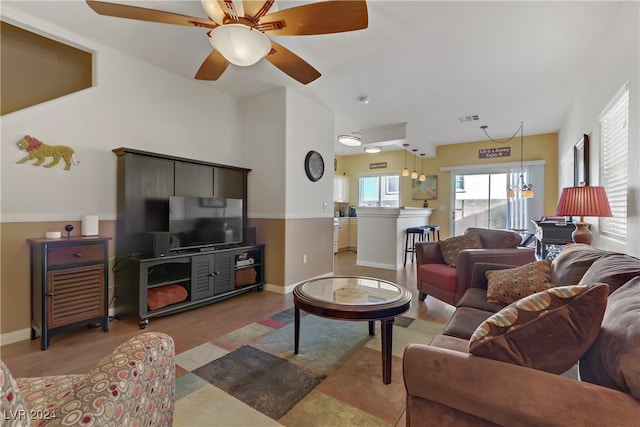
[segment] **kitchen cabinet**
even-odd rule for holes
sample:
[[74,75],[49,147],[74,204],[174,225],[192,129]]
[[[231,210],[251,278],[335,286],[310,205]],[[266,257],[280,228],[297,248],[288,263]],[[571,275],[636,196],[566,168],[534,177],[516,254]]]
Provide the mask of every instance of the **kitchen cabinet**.
[[339,218],[338,233],[338,251],[346,251],[349,247],[349,218]]
[[349,177],[345,175],[334,175],[334,202],[341,203],[349,203],[350,193]]
[[349,241],[348,246],[349,250],[357,251],[357,241],[358,225],[358,221],[357,217],[348,217],[349,229]]

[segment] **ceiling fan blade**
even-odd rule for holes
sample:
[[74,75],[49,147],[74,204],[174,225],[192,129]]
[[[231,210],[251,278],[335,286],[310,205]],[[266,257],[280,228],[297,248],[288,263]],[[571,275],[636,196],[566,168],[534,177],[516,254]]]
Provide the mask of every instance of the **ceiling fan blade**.
[[259,19],[267,14],[271,10],[275,0],[243,0],[245,16],[255,21],[259,20]]
[[299,6],[268,14],[261,19],[258,28],[269,35],[307,35],[326,34],[352,31],[367,28],[368,24],[368,16],[366,0],[333,0]]
[[289,50],[272,40],[272,50],[265,58],[275,66],[288,75],[303,84],[308,84],[322,75],[313,67],[304,60]]
[[153,22],[189,26],[212,28],[216,28],[217,24],[207,19],[200,18],[152,9],[145,8],[92,0],[86,0],[87,4],[97,13],[102,15]]
[[200,67],[195,76],[196,79],[201,80],[217,80],[223,73],[226,69],[229,63],[218,50],[214,50],[205,60]]

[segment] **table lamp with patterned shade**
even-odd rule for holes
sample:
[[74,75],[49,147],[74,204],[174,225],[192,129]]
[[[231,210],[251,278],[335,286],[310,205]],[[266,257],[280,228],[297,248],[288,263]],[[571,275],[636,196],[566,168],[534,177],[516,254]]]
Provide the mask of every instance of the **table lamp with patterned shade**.
[[600,186],[587,186],[583,183],[577,187],[571,187],[563,188],[557,209],[557,215],[566,216],[580,216],[580,221],[576,224],[576,228],[572,234],[573,242],[580,243],[591,244],[593,236],[589,230],[589,223],[584,222],[584,216],[597,217],[611,217],[612,213],[604,187]]

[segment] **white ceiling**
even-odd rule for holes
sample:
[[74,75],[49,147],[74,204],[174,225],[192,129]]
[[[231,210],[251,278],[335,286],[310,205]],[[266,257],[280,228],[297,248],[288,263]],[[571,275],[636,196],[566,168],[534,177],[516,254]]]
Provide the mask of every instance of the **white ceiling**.
[[[405,142],[432,157],[437,145],[486,139],[479,126],[486,125],[492,138],[511,137],[523,120],[525,135],[558,131],[581,79],[585,78],[591,62],[598,60],[596,54],[601,42],[606,36],[618,11],[619,3],[610,1],[406,1],[368,1],[369,25],[366,30],[321,36],[272,37],[278,42],[302,57],[323,74],[319,79],[305,86],[288,77],[265,60],[249,68],[230,66],[217,82],[197,82],[240,97],[246,97],[282,86],[289,86],[336,112],[336,134],[362,131],[365,144],[386,140],[384,150],[397,149]],[[204,29],[144,22],[96,15],[84,1],[15,1],[1,0],[3,14],[8,10],[31,16],[134,56],[187,78],[192,78],[211,49]],[[155,1],[128,1],[128,4],[201,17],[205,17],[199,1]],[[362,154],[362,147],[348,148],[336,143],[336,154]],[[277,5],[282,9],[313,2],[280,0]],[[458,117],[478,115],[480,120],[461,122]],[[366,105],[358,100],[363,96],[370,98]]]

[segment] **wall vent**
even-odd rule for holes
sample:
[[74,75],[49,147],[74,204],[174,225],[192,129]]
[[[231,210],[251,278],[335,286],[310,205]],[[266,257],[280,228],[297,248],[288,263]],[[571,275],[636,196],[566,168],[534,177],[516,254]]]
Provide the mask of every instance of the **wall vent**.
[[475,121],[479,120],[479,116],[477,115],[469,115],[465,116],[462,116],[458,117],[459,122],[462,123],[471,121]]

